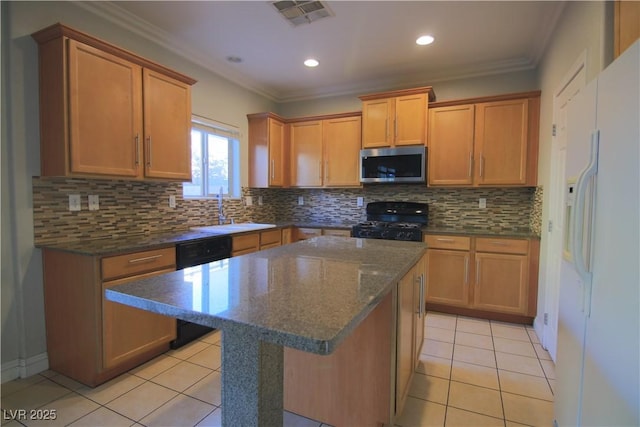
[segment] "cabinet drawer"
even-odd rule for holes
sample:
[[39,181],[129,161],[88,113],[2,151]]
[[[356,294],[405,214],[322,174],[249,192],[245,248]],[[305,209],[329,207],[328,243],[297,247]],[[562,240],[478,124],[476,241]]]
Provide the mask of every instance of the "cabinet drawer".
[[102,268],[102,280],[105,281],[162,269],[170,267],[175,267],[175,247],[160,249],[102,258],[101,264]]
[[470,243],[471,239],[468,237],[460,236],[438,235],[425,235],[425,241],[429,248],[445,249],[460,250],[470,250]]
[[254,234],[249,234],[237,236],[232,236],[232,252],[244,251],[250,249],[258,250],[260,243],[260,233],[252,233]]
[[476,238],[476,251],[479,252],[507,253],[514,254],[528,254],[529,246],[528,240],[520,239],[487,238]]
[[323,229],[322,234],[324,235],[333,236],[350,237],[351,235],[351,230],[345,229]]
[[308,239],[314,237],[321,236],[322,234],[322,229],[316,228],[297,228],[296,232],[297,240],[301,240]]
[[260,233],[260,247],[263,248],[268,245],[281,245],[281,230],[279,229],[274,230],[264,231]]

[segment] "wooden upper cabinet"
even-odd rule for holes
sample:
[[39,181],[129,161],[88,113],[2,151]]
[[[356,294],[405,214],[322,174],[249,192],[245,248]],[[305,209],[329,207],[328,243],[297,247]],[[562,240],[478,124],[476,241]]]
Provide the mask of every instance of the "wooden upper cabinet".
[[469,186],[473,184],[474,121],[475,113],[475,105],[468,105],[434,108],[429,110],[429,139],[428,162],[428,181],[430,185],[464,185]]
[[435,95],[431,87],[423,87],[412,89],[360,96],[363,102],[362,115],[362,148],[371,148],[413,145],[426,145],[426,138],[428,102],[435,100]]
[[352,117],[347,117],[323,120],[323,138],[324,160],[325,164],[324,171],[324,186],[330,187],[359,186],[359,155],[361,140],[361,116],[354,116]]
[[318,120],[298,122],[290,124],[291,180],[292,186],[309,187],[318,187],[322,186],[323,180],[323,174],[322,121]]
[[249,187],[265,188],[270,187],[286,187],[289,181],[288,156],[288,131],[284,119],[272,113],[248,114],[249,132]]
[[614,3],[614,58],[616,58],[640,37],[640,1],[616,0]]
[[183,143],[190,140],[191,104],[191,95],[190,86],[186,84],[151,70],[145,69],[143,75],[144,99],[144,139],[145,177],[184,180],[191,181],[191,145]]
[[465,103],[458,101],[438,103],[429,111],[429,186],[535,186],[537,181],[538,137],[539,115],[539,92],[524,93],[469,100]]
[[478,185],[508,185],[519,184],[524,185],[526,180],[527,141],[528,129],[528,99],[484,103],[476,105],[475,156],[479,164],[476,168],[476,181]]
[[96,176],[141,179],[148,177],[175,180],[191,180],[190,143],[191,102],[190,87],[195,80],[140,57],[130,52],[60,24],[56,24],[31,35],[39,43],[41,164],[41,175],[46,176]]
[[[69,142],[68,147],[58,147],[68,149],[69,173],[111,175],[137,177],[139,173],[139,163],[141,158],[142,116],[142,80],[141,67],[128,61],[73,40],[68,40],[68,70]],[[47,155],[43,153],[43,175],[49,175],[49,166],[55,167],[52,174],[57,174],[56,169],[67,169],[62,165],[49,164]],[[48,118],[46,110],[56,106],[42,105],[44,120]]]
[[345,187],[360,186],[358,166],[361,136],[361,117],[359,113],[345,113],[331,116],[318,116],[312,119],[295,119],[290,125],[290,137],[291,185],[301,187]]

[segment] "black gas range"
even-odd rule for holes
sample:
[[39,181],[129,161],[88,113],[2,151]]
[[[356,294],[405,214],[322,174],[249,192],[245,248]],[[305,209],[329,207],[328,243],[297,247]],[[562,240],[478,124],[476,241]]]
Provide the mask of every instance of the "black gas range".
[[352,227],[352,233],[353,237],[364,238],[372,238],[389,240],[422,241],[423,235],[422,229],[428,225],[428,205],[425,203],[409,202],[369,202],[366,208],[367,220]]

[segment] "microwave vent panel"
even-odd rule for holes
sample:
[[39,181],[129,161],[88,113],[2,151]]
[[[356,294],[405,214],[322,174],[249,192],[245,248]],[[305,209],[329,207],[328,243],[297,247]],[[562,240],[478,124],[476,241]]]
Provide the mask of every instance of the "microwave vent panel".
[[333,12],[328,7],[323,1],[304,1],[283,0],[270,2],[282,16],[290,23],[294,26],[311,23],[323,18],[334,16]]

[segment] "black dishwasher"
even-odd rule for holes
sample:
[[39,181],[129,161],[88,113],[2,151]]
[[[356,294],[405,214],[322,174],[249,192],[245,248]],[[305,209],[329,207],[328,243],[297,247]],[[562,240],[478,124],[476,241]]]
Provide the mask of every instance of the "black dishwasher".
[[[179,270],[231,257],[232,240],[230,235],[220,235],[183,243],[176,244],[176,269]],[[192,341],[213,330],[213,328],[177,319],[177,332],[176,339],[170,342],[171,349],[176,349]]]

